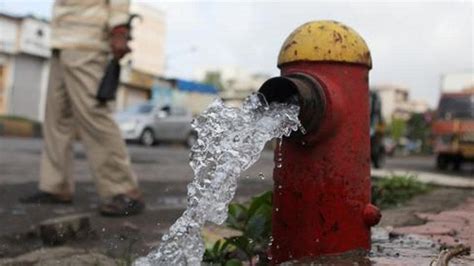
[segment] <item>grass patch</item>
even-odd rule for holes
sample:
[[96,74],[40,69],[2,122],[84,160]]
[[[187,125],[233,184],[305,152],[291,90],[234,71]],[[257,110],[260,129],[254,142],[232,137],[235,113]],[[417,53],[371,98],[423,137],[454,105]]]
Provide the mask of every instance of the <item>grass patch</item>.
[[417,195],[428,192],[431,188],[430,186],[421,182],[417,180],[416,176],[412,175],[394,175],[387,178],[378,179],[372,180],[372,203],[379,207],[383,209],[401,205],[402,204]]
[[10,115],[0,115],[0,121],[5,121],[7,120],[12,121],[25,122],[29,122],[35,124],[39,123],[39,122],[25,117]]

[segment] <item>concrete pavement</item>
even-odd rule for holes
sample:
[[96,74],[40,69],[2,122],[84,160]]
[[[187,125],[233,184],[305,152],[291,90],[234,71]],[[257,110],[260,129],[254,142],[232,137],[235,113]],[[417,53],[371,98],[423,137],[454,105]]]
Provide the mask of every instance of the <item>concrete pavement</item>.
[[474,163],[465,163],[460,171],[448,170],[441,171],[436,169],[434,156],[409,156],[407,157],[399,157],[387,158],[387,164],[381,169],[371,169],[372,176],[380,178],[388,177],[394,175],[411,175],[416,176],[419,181],[432,184],[446,187],[463,188],[474,188]]
[[474,188],[474,176],[468,177],[470,176],[465,177],[461,175],[441,173],[429,172],[414,170],[400,169],[394,168],[396,169],[371,169],[372,176],[379,178],[386,178],[395,175],[410,175],[415,176],[418,180],[422,182],[440,186],[460,188]]
[[463,244],[474,248],[474,198],[468,198],[466,201],[460,204],[455,208],[437,213],[416,213],[417,217],[427,222],[421,225],[400,227],[394,229],[391,233],[394,235],[414,234],[426,236],[439,243],[449,246],[454,246],[458,244]]

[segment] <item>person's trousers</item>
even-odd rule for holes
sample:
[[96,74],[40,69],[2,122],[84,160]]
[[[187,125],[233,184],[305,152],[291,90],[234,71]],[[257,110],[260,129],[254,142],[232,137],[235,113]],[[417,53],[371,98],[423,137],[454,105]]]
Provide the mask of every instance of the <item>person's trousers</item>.
[[107,53],[92,51],[61,50],[54,51],[51,59],[49,83],[46,106],[45,119],[43,125],[44,145],[41,162],[39,188],[42,191],[70,197],[74,191],[73,168],[73,144],[76,138],[77,132],[84,146],[92,175],[96,184],[99,194],[104,200],[118,194],[126,194],[138,190],[136,177],[131,169],[129,157],[118,127],[111,115],[111,107],[107,104],[100,105],[95,98],[100,82],[105,70],[108,60]]

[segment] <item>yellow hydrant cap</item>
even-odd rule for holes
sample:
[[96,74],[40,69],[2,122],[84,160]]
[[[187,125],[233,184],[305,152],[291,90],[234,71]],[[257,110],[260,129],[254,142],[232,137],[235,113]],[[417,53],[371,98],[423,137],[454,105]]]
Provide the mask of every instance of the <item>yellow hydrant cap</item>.
[[370,69],[372,65],[371,55],[367,45],[361,36],[357,32],[345,25],[336,21],[315,21],[306,23],[299,27],[290,34],[285,41],[280,51],[278,58],[278,67],[286,63],[301,61],[329,61],[353,63],[366,65]]

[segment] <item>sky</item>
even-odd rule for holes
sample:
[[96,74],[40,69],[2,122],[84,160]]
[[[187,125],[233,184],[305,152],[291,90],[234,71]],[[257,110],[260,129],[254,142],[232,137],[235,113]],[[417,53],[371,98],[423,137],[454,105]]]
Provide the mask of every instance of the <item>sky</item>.
[[[473,71],[474,67],[473,40],[473,1],[311,1],[249,1],[243,0],[223,1],[181,1],[133,0],[137,2],[144,2],[165,12],[166,17],[167,31],[165,52],[167,56],[166,75],[192,79],[196,70],[203,67],[222,67],[233,66],[246,69],[252,72],[278,75],[279,71],[276,66],[277,55],[285,38],[298,26],[308,21],[328,19],[340,21],[356,30],[366,41],[372,54],[373,68],[370,73],[370,85],[392,84],[410,88],[411,99],[424,100],[434,107],[438,100],[441,75],[447,73]],[[50,18],[52,0],[0,0],[0,10],[18,14],[34,14],[41,17]]]

